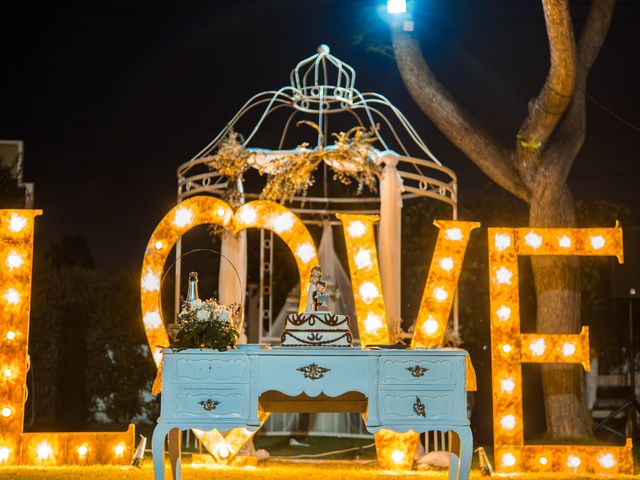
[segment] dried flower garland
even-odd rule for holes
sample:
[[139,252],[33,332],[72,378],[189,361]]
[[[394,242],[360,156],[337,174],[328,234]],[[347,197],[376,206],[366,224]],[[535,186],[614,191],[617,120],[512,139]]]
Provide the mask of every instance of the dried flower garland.
[[[296,196],[305,196],[309,188],[314,182],[313,173],[322,161],[326,162],[334,172],[333,178],[348,186],[355,181],[358,185],[358,194],[362,193],[365,186],[372,192],[376,192],[376,181],[381,176],[383,169],[372,160],[373,143],[377,140],[375,126],[368,130],[363,127],[354,127],[346,132],[334,133],[335,143],[330,147],[310,150],[308,142],[298,146],[298,152],[280,157],[260,166],[259,173],[268,177],[260,198],[284,203]],[[244,173],[251,167],[250,160],[251,154],[245,150],[239,142],[237,133],[232,131],[222,142],[216,154],[207,158],[207,165],[228,177],[228,185],[225,200],[236,208],[240,201],[240,193],[238,189],[238,181],[242,181]],[[296,124],[311,126],[322,136],[321,128],[313,122],[302,121]]]
[[239,189],[239,183],[243,181],[244,174],[251,166],[248,161],[252,153],[246,151],[238,139],[239,135],[236,131],[231,130],[227,136],[221,143],[216,154],[204,158],[210,170],[216,170],[227,177],[227,186],[223,199],[234,209],[240,206],[241,202],[241,193]]

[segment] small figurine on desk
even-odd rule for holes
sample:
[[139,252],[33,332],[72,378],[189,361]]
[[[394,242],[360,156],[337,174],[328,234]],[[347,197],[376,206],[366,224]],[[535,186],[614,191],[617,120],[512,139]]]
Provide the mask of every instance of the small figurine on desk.
[[314,311],[328,311],[329,294],[325,293],[326,289],[326,282],[322,281],[318,281],[316,288],[312,295],[313,299],[313,305]]
[[310,277],[310,281],[308,289],[308,293],[305,311],[305,313],[310,313],[315,310],[313,300],[313,296],[316,291],[318,283],[322,277],[323,273],[321,267],[315,266],[311,271]]

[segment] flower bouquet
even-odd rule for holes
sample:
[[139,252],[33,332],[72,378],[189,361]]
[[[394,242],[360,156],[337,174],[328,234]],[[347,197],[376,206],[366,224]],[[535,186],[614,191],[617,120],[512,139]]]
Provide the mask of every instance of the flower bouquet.
[[178,350],[190,348],[209,348],[224,351],[235,348],[239,336],[238,325],[241,310],[238,305],[219,305],[215,299],[202,300],[196,299],[192,301],[184,302],[176,323],[169,326],[169,331],[173,339],[171,347]]

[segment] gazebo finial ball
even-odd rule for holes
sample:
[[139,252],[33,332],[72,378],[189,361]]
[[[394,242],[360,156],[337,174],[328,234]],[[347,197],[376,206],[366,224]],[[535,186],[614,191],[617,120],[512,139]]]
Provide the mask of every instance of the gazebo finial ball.
[[330,48],[329,46],[325,44],[321,44],[317,49],[317,52],[320,54],[329,54],[330,52]]

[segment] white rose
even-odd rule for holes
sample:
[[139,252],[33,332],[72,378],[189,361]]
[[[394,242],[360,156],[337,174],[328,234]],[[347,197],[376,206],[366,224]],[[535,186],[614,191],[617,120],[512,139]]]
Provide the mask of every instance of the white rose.
[[195,309],[200,308],[203,304],[202,300],[198,299],[197,299],[190,302],[191,307]]
[[224,322],[228,322],[229,320],[229,312],[225,310],[224,310],[219,313],[218,320]]
[[204,321],[208,320],[210,318],[211,314],[212,313],[207,310],[199,310],[198,312],[197,310],[196,316],[197,320]]

